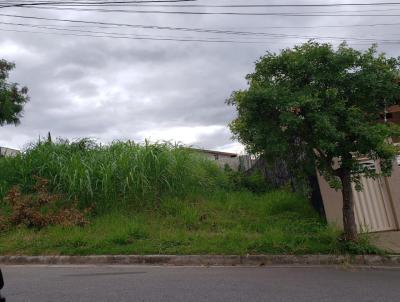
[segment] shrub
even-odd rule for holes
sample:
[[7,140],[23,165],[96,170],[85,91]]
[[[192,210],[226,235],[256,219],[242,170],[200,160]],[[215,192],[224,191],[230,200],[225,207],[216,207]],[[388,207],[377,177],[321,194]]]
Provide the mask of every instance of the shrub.
[[0,216],[0,229],[4,230],[10,227],[23,226],[30,228],[36,228],[40,229],[50,225],[73,226],[85,226],[88,222],[85,217],[92,209],[86,209],[83,211],[79,211],[75,202],[66,207],[60,207],[57,203],[63,198],[59,195],[50,194],[47,190],[48,182],[46,179],[36,178],[38,183],[34,186],[35,194],[22,194],[17,186],[12,188],[8,193],[6,199],[6,206],[8,206],[10,210],[10,214]]
[[384,254],[384,251],[376,247],[371,243],[370,238],[367,233],[364,233],[359,235],[356,241],[352,241],[344,240],[344,236],[342,233],[342,236],[337,238],[337,244],[339,247],[339,251],[344,253],[355,254]]
[[224,169],[229,176],[229,184],[236,190],[247,190],[254,193],[264,193],[272,190],[272,186],[271,186],[263,175],[260,170],[255,170],[250,174],[244,173],[246,172],[238,171],[239,172],[234,171],[228,167]]

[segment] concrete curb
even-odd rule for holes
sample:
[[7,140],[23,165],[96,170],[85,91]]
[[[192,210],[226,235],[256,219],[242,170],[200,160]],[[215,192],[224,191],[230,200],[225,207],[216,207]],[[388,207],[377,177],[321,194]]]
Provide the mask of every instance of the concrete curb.
[[377,255],[303,255],[299,256],[295,255],[250,255],[244,256],[226,255],[147,255],[143,256],[137,255],[105,255],[103,256],[0,256],[0,264],[3,265],[157,265],[180,266],[261,266],[284,265],[344,265],[375,266],[396,266],[400,267],[400,255],[387,255],[383,256]]

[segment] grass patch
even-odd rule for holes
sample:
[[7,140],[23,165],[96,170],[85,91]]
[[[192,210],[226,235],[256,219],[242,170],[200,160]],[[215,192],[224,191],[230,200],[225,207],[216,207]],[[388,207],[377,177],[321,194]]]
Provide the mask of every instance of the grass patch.
[[247,192],[229,192],[219,191],[205,195],[183,199],[175,198],[168,198],[162,201],[157,209],[144,208],[140,210],[118,211],[93,217],[89,225],[82,227],[67,227],[53,226],[38,230],[19,228],[0,235],[0,254],[21,254],[38,255],[42,254],[79,255],[107,254],[249,254],[268,253],[272,254],[359,253],[378,253],[363,236],[363,242],[349,246],[340,242],[340,232],[327,226],[310,207],[308,201],[299,195],[283,191],[277,191],[260,195]]
[[[0,158],[0,229],[5,230],[0,235],[0,254],[54,254],[69,255],[114,254],[255,254],[263,253],[280,254],[329,253],[379,253],[363,236],[359,243],[340,242],[340,232],[327,226],[317,215],[305,197],[282,190],[267,192],[269,187],[258,174],[248,178],[241,174],[222,170],[213,162],[181,146],[169,144],[136,144],[132,142],[115,142],[109,145],[102,145],[84,139],[72,143],[61,139],[57,143],[41,142],[34,144],[22,154],[12,158]],[[46,180],[46,190],[34,190],[38,178]],[[6,194],[15,186],[13,195],[22,193],[21,198],[5,199]],[[69,223],[73,217],[79,217],[77,221],[86,223]],[[85,207],[90,207],[90,211],[84,212]]]

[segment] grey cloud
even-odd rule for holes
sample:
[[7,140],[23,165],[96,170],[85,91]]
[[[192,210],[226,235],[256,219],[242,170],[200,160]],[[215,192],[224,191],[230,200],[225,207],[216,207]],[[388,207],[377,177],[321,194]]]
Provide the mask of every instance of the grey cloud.
[[62,81],[76,81],[82,79],[86,75],[85,71],[80,68],[79,66],[73,65],[64,65],[66,66],[62,66],[55,70],[54,74],[54,78],[59,79]]
[[[0,145],[20,147],[30,140],[34,140],[50,131],[53,135],[71,138],[90,136],[105,142],[120,138],[141,139],[139,133],[184,127],[226,126],[215,132],[197,135],[195,144],[200,147],[222,149],[234,148],[227,125],[235,117],[235,110],[223,103],[232,91],[246,87],[245,75],[252,71],[255,61],[268,50],[275,52],[306,40],[289,37],[268,40],[262,44],[225,44],[114,39],[1,32],[0,37],[0,57],[17,62],[17,69],[11,74],[12,80],[28,86],[30,90],[31,102],[25,107],[25,115],[19,127],[8,126],[0,128]],[[395,23],[395,18],[342,18],[320,17],[306,18],[199,16],[99,14],[68,12],[58,12],[15,9],[6,13],[112,22],[191,27],[238,29],[245,31],[258,31],[311,37],[316,35],[366,37],[396,37],[395,27],[375,28],[356,28],[272,29],[267,26],[304,26],[366,23]],[[217,37],[214,35],[200,33],[144,30],[124,28],[100,29],[88,26],[83,29],[160,36],[190,36],[196,38]],[[380,48],[393,56],[400,55],[396,45],[385,44]],[[220,35],[224,39],[245,39],[228,35]],[[368,45],[353,42],[354,46],[365,49]],[[17,20],[28,23],[41,23],[37,21]],[[17,19],[7,18],[10,23]],[[341,40],[333,40],[336,45]],[[48,24],[56,22],[41,22]]]

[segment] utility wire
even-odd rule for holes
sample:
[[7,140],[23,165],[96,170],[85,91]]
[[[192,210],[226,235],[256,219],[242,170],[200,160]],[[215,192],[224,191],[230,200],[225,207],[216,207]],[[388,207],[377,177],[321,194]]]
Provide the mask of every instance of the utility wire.
[[[317,3],[311,4],[240,4],[236,5],[232,4],[226,5],[167,5],[164,6],[177,7],[199,7],[232,8],[239,8],[254,7],[258,8],[265,7],[271,8],[272,7],[327,7],[350,6],[381,6],[396,5],[400,5],[400,2],[372,2],[368,3],[331,3],[321,4]],[[66,1],[52,2],[46,1],[38,2],[26,1],[22,5],[26,5],[26,3],[32,3],[35,5],[42,5],[43,2],[45,4],[58,3],[61,5],[113,5],[135,3],[146,3],[179,2],[186,2],[197,1],[195,0],[173,0],[167,1],[163,0],[155,1],[147,1],[143,0],[143,1],[81,1]],[[20,5],[22,4],[14,4],[16,5]]]
[[[63,22],[75,24],[96,25],[104,26],[121,27],[147,29],[166,30],[188,32],[213,33],[220,34],[252,35],[263,35],[266,33],[260,32],[244,31],[228,30],[224,30],[201,28],[175,27],[169,26],[146,25],[138,24],[114,23],[108,22],[92,21],[78,20],[68,19],[48,18],[44,17],[28,16],[9,14],[0,14],[0,16],[7,17],[25,19],[33,20],[50,21]],[[395,25],[400,25],[400,23],[384,23],[382,24],[375,24],[363,25],[366,26]],[[292,28],[290,27],[280,27],[276,26],[272,28]],[[362,26],[361,24],[356,26]]]
[[249,28],[254,29],[259,28],[280,29],[307,29],[328,28],[342,28],[363,27],[369,27],[390,26],[399,26],[400,24],[400,23],[375,23],[371,24],[358,24],[338,25],[325,25],[305,26],[258,26],[250,27],[252,26],[246,27],[241,27],[244,28]]
[[[60,31],[68,31],[81,33],[81,32],[85,33],[96,34],[106,34],[120,36],[151,37],[158,37],[179,38],[192,39],[195,37],[179,36],[180,37],[172,36],[165,36],[145,35],[141,35],[129,33],[106,32],[102,31],[96,31],[81,29],[72,29],[57,25],[50,25],[30,24],[22,23],[4,22],[0,22],[0,24],[9,25],[38,28],[42,29],[46,29]],[[211,37],[207,37],[207,39],[221,39],[219,38]],[[261,38],[259,37],[245,37],[246,39],[251,38]],[[105,27],[109,29],[110,27]]]
[[[162,29],[183,30],[193,30],[190,28],[163,27],[161,26],[153,26],[126,24],[121,24],[102,22],[89,21],[71,20],[64,19],[46,18],[42,18],[30,16],[15,15],[7,14],[0,14],[2,16],[17,18],[35,19],[52,21],[69,22],[81,23],[96,24],[110,26],[122,26],[144,28]],[[259,28],[282,29],[305,29],[328,28],[341,28],[364,27],[369,27],[392,26],[400,26],[399,21],[394,23],[381,23],[359,24],[335,25],[323,25],[301,26],[271,26],[249,27],[246,28]],[[204,31],[219,32],[218,30],[210,29]],[[192,29],[195,31],[201,31],[201,29]],[[227,30],[222,30],[223,34]]]
[[[144,12],[149,13],[169,13],[178,14],[180,13],[184,14],[186,13],[195,14],[198,12],[191,12],[183,11],[179,12],[161,11],[141,11],[125,9],[113,9],[91,8],[83,8],[69,7],[47,6],[32,7],[30,6],[24,6],[24,8],[45,9],[50,10],[63,10],[96,12],[109,13],[140,13]],[[381,9],[359,10],[355,11],[355,10],[350,11],[346,10],[336,11],[324,11],[304,12],[300,13],[284,12],[264,13],[269,15],[271,14],[276,15],[274,14],[281,15],[296,15],[308,13],[312,15],[331,14],[354,13],[377,12],[389,12],[398,11],[400,8],[393,8],[389,9]],[[225,12],[218,13],[208,12],[204,12],[204,14],[231,14],[229,13],[223,13]],[[242,14],[265,14],[263,13],[239,13]],[[143,7],[147,7],[150,5],[136,5]],[[200,13],[203,14],[203,12]]]
[[[79,34],[62,33],[44,32],[32,31],[22,30],[8,29],[0,28],[0,31],[12,32],[25,33],[40,34],[51,35],[72,36],[83,37],[106,38],[119,39],[140,40],[163,41],[189,42],[214,43],[218,44],[219,43],[225,43],[248,44],[262,44],[271,43],[266,41],[249,41],[227,40],[219,40],[197,39],[190,39],[168,38],[161,38],[139,37],[118,36],[108,35],[101,35]],[[400,44],[400,40],[398,41],[383,41],[379,43],[383,44]],[[372,45],[369,43],[351,43],[357,45]],[[314,39],[317,40],[322,40],[320,39]]]
[[[285,38],[310,39],[328,39],[353,40],[367,42],[373,42],[378,40],[370,38],[369,39],[345,37],[327,36],[304,36],[289,34],[241,31],[195,28],[180,27],[160,26],[151,25],[129,24],[89,21],[49,18],[30,16],[25,16],[6,14],[0,14],[0,16],[17,18],[52,21],[85,24],[119,27],[128,27],[144,29],[177,30],[178,31],[193,32],[222,34],[239,35],[248,39],[266,37],[269,39]],[[76,35],[75,33],[85,33],[84,36],[105,37],[147,39],[181,41],[214,42],[227,42],[232,43],[236,42],[241,43],[249,42],[254,43],[260,43],[263,41],[243,41],[224,39],[209,37],[205,39],[198,39],[191,37],[167,37],[165,36],[159,37],[152,35],[137,35],[112,32],[86,31],[79,29],[72,30],[41,25],[5,22],[0,22],[4,24],[21,26],[34,27],[48,30],[65,31],[75,32],[69,35]],[[349,25],[350,26],[343,25],[340,27],[360,26],[400,25],[400,23],[383,23],[379,24]],[[380,42],[389,43],[398,43],[398,40],[379,40]],[[269,28],[293,28],[291,27],[279,27],[275,26]],[[338,27],[340,26],[319,26],[322,27]],[[310,26],[302,28],[315,28]],[[34,32],[37,33],[46,33],[44,32]],[[66,34],[68,33],[62,32],[61,34]]]
[[34,2],[16,3],[10,2],[3,4],[2,2],[0,8],[5,8],[20,7],[31,6],[54,5],[72,5],[70,6],[82,4],[85,5],[92,5],[99,4],[97,5],[113,4],[111,3],[118,4],[130,4],[153,3],[165,3],[188,2],[194,2],[198,0],[135,0],[133,1],[118,1],[106,2],[102,1],[98,2],[76,2],[72,1],[66,2],[67,1],[53,2],[48,2],[50,1],[42,2]]
[[303,13],[296,13],[274,12],[217,12],[195,11],[174,11],[152,10],[128,10],[92,8],[70,8],[53,6],[43,6],[39,7],[23,6],[26,8],[37,8],[50,10],[75,11],[115,13],[125,13],[148,14],[163,14],[186,15],[219,15],[242,16],[269,16],[292,17],[313,17],[317,16],[332,17],[388,17],[396,17],[400,16],[399,14],[350,14],[342,12],[346,14],[335,14],[327,12]]
[[[30,27],[60,31],[66,31],[78,33],[100,34],[105,35],[121,36],[148,37],[162,38],[197,39],[194,37],[177,37],[165,36],[143,35],[132,34],[112,32],[96,31],[87,30],[79,29],[70,29],[52,25],[46,25],[30,24],[22,23],[4,22],[0,22],[0,24],[21,26]],[[272,39],[290,38],[311,39],[319,39],[341,40],[341,41],[346,40],[360,41],[373,43],[374,42],[384,42],[389,43],[398,42],[398,40],[392,40],[384,39],[378,40],[370,38],[347,37],[329,36],[310,36],[287,34],[267,33],[263,33],[263,36],[241,36],[241,38],[252,39],[256,38],[257,39],[263,38]],[[220,38],[208,37],[206,39],[214,39],[218,40]],[[259,40],[258,42],[263,42]]]
[[151,4],[145,5],[151,7],[157,6],[164,7],[174,7],[197,8],[288,8],[311,7],[332,7],[355,6],[393,6],[400,5],[400,2],[392,3],[358,3],[336,4],[278,4],[245,4],[231,5],[233,4],[225,5],[220,5],[198,4],[181,4],[177,5],[173,4],[165,4],[159,5],[155,4]]
[[22,30],[8,29],[0,28],[0,31],[17,32],[23,33],[44,34],[56,35],[75,36],[86,37],[109,38],[121,39],[140,40],[164,41],[190,42],[194,42],[215,43],[228,43],[249,44],[253,44],[268,43],[265,41],[250,41],[228,40],[220,40],[200,39],[196,39],[174,38],[163,38],[147,37],[137,36],[137,37],[110,35],[100,35],[80,34],[64,33],[44,32],[32,31]]
[[[342,28],[365,27],[369,27],[392,26],[400,26],[400,23],[374,23],[370,24],[358,24],[336,25],[325,25],[303,26],[245,26],[239,28],[250,29],[301,29],[299,30],[306,29],[333,28]],[[231,32],[229,33],[250,34],[263,34],[263,32],[238,31],[234,29],[238,27],[221,27],[221,29],[204,29],[198,28],[198,30],[203,30],[208,32],[211,31],[218,31],[222,33]],[[114,25],[88,25],[64,25],[61,27],[84,28],[95,28],[112,29],[118,27]],[[174,30],[174,27],[168,28]],[[53,26],[61,26],[59,25],[50,25]]]
[[125,27],[147,29],[171,30],[190,32],[218,33],[237,33],[244,34],[255,33],[249,32],[243,32],[227,30],[208,29],[200,28],[176,27],[168,26],[146,25],[137,24],[117,23],[106,22],[81,20],[65,19],[51,18],[31,16],[27,16],[11,14],[0,14],[0,16],[7,17],[26,19],[35,20],[41,20],[50,21],[65,22],[79,24],[88,24],[101,25],[121,27]]

